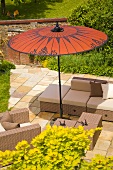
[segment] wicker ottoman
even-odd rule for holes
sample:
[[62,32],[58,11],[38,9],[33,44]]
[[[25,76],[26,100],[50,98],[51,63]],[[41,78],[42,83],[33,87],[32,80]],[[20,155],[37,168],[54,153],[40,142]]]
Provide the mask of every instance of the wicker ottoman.
[[[83,112],[79,119],[78,120],[76,125],[74,126],[77,127],[80,125],[84,126],[84,129],[87,130],[94,129],[98,127],[102,127],[102,116],[98,114],[95,114]],[[92,143],[91,143],[90,147],[91,151],[94,147],[96,143],[101,131],[96,131],[91,139]]]
[[[59,91],[59,85],[55,84],[50,84],[45,90],[39,97],[38,99],[40,102],[40,111],[44,111],[48,112],[59,113],[60,111],[60,106]],[[61,88],[61,94],[62,98],[66,95],[70,88],[70,86],[64,85],[62,85]]]

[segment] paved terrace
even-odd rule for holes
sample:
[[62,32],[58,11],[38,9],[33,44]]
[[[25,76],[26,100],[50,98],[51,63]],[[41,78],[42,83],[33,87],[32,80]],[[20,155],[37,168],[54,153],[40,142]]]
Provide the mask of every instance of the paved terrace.
[[[11,69],[10,86],[10,91],[9,108],[17,109],[24,108],[29,108],[30,118],[31,124],[38,123],[41,125],[41,129],[43,130],[47,123],[49,123],[52,118],[60,115],[57,114],[44,112],[40,112],[40,107],[38,99],[38,97],[46,88],[49,84],[58,84],[58,75],[57,71],[53,71],[46,68],[39,68],[35,66],[17,65],[16,64],[16,69],[12,70]],[[92,158],[95,154],[99,154],[108,156],[113,155],[113,122],[111,122],[103,121],[103,129],[93,151],[88,151],[86,155],[87,160],[88,159]],[[94,78],[108,80],[113,81],[113,78],[105,77],[100,77],[88,75],[80,74],[63,74],[62,72],[61,77],[61,84],[70,85],[72,77],[74,76],[90,78]],[[70,118],[72,119],[76,119],[78,118],[72,117]]]

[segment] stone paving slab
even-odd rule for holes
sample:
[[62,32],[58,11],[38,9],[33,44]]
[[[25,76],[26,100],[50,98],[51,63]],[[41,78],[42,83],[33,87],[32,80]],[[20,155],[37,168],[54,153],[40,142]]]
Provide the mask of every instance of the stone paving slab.
[[22,77],[29,78],[35,74],[28,73],[24,73],[24,72],[18,77]]
[[30,102],[30,103],[34,102],[37,98],[38,97],[29,96],[31,95],[27,95],[23,97],[20,101],[21,102]]
[[34,124],[38,123],[41,127],[41,132],[43,129],[43,127],[44,129],[47,124],[48,122],[49,121],[41,118],[36,118],[30,123]]
[[29,108],[30,103],[26,102],[18,102],[14,107],[19,109],[22,108]]
[[28,81],[30,80],[26,81],[23,85],[23,86],[34,87],[37,83],[38,82]]
[[23,86],[23,85],[19,87],[18,86],[17,92],[29,92],[32,88],[28,86]]
[[28,92],[27,95],[36,96],[37,96],[37,97],[41,95],[42,92],[41,92],[37,90],[32,90]]
[[43,91],[49,86],[43,86],[45,85],[41,86],[43,85],[36,85],[36,86],[31,89],[34,90]]
[[[35,100],[30,106],[36,107],[40,107],[40,102],[37,100]],[[33,97],[32,101],[34,99]]]
[[26,95],[26,92],[22,92],[14,91],[16,92],[12,93],[12,97],[19,98],[20,98],[20,99]]
[[20,86],[21,86],[21,83],[13,82],[12,83],[11,81],[10,86],[16,89]]
[[103,140],[99,138],[96,143],[95,148],[94,146],[94,151],[95,149],[98,150],[107,151],[110,146],[110,141],[106,140]]
[[18,104],[18,102],[20,99],[21,98],[11,97],[10,96],[9,103],[10,103],[15,105],[17,102]]
[[12,95],[16,89],[17,88],[11,87],[9,91],[10,95]]
[[107,156],[113,156],[113,147],[109,147],[107,151],[106,157]]
[[16,69],[22,69],[26,67],[26,65],[15,65],[16,67]]
[[26,82],[28,78],[18,77],[14,80],[14,82],[21,83],[22,84]]
[[10,82],[14,81],[16,78],[20,76],[20,74],[15,73],[11,73],[10,78]]
[[32,68],[28,70],[28,73],[34,73],[32,74],[39,73],[40,72],[40,68]]
[[103,140],[112,141],[113,137],[113,132],[103,130],[100,135],[99,138],[99,139]]
[[[44,112],[40,112],[38,115],[38,117],[42,118],[46,120],[51,120],[52,116],[53,118],[54,113]],[[36,118],[37,118],[37,117],[36,116]]]
[[35,118],[37,116],[33,113],[29,113],[29,119],[31,123]]
[[[23,69],[12,69],[11,72],[14,73],[23,73]],[[27,73],[28,71],[28,69],[24,69],[24,73]]]
[[40,108],[35,107],[31,106],[29,107],[29,111],[35,114],[36,115],[38,115],[40,112]]
[[42,80],[37,84],[39,85],[43,85],[43,84],[47,86],[49,86],[50,83],[51,85],[53,81],[50,81]]

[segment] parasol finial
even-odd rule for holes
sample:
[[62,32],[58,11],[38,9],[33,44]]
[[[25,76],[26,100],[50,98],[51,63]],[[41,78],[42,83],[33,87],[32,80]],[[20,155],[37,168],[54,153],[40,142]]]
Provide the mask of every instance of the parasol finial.
[[63,32],[65,30],[59,26],[58,21],[56,23],[56,26],[50,31],[55,32]]

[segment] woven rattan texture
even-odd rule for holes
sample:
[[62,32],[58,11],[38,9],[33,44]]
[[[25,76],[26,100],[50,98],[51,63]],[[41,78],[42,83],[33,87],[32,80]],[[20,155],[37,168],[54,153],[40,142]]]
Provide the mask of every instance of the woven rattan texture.
[[58,103],[54,103],[44,102],[40,101],[40,111],[44,111],[48,112],[59,113],[60,111],[60,105]]
[[63,104],[63,113],[66,114],[76,116],[81,116],[82,112],[86,112],[86,107],[78,106],[71,105]]
[[29,110],[26,108],[22,108],[24,109],[20,109],[14,110],[9,112],[12,118],[13,122],[18,123],[24,123],[29,122]]
[[106,110],[96,109],[91,108],[87,108],[87,112],[92,113],[94,113],[102,115],[102,120],[111,121],[113,121],[113,111]]
[[30,142],[32,139],[33,138],[37,135],[41,133],[41,126],[40,128],[39,124],[36,124],[32,125],[24,127],[14,129],[3,132],[0,132],[0,150],[4,151],[7,150],[14,150],[16,145],[17,145],[17,143],[23,140],[27,140],[30,144]]

